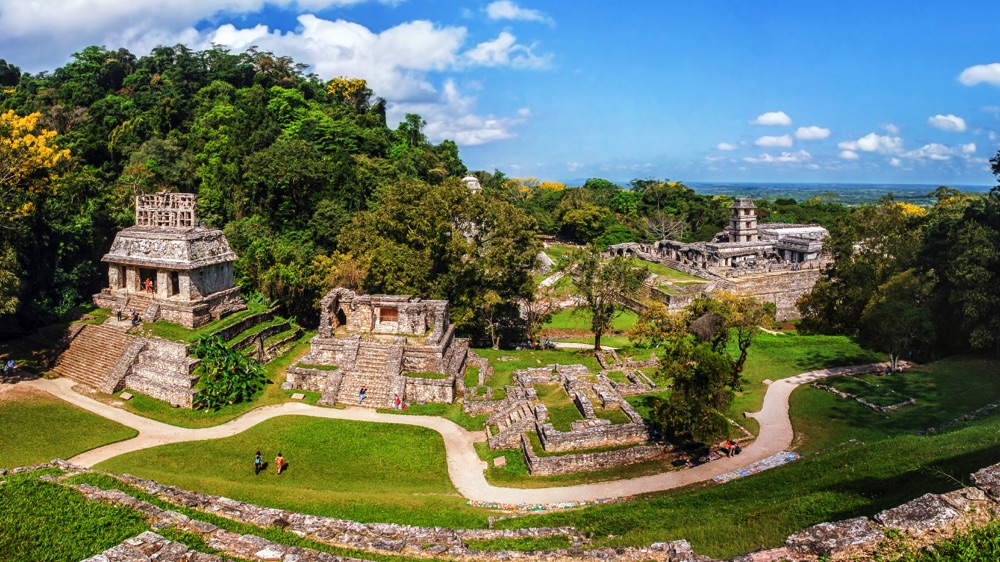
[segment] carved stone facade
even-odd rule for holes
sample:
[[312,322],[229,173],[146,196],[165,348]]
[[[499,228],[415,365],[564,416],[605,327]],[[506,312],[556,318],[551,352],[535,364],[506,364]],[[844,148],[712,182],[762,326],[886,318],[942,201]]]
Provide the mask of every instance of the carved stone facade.
[[233,286],[233,264],[237,258],[221,230],[205,228],[196,220],[195,207],[196,195],[166,192],[136,197],[136,224],[118,233],[109,251],[101,260],[109,264],[107,287],[93,297],[98,306],[109,308],[136,309],[145,322],[162,319],[192,328],[202,325],[229,312],[245,308],[237,287]]
[[[468,340],[454,337],[454,327],[448,320],[449,302],[442,300],[427,300],[395,295],[360,295],[347,289],[332,289],[322,300],[320,323],[317,336],[312,339],[310,352],[287,370],[286,388],[323,392],[320,404],[349,404],[378,408],[396,407],[395,398],[399,396],[401,403],[450,402],[454,401],[456,376],[463,371],[468,350]],[[449,375],[444,378],[404,376],[405,373],[433,373]]]

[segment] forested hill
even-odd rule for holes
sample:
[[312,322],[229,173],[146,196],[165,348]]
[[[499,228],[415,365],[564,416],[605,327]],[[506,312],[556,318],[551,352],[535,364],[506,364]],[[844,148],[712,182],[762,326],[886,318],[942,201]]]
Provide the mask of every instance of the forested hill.
[[[198,193],[200,219],[225,230],[240,259],[236,280],[247,291],[260,290],[306,321],[315,314],[317,294],[334,284],[411,293],[426,298],[453,298],[462,318],[468,318],[478,294],[492,289],[506,301],[530,291],[530,267],[534,252],[531,221],[502,198],[488,195],[472,202],[459,180],[467,173],[453,141],[432,144],[424,137],[422,117],[411,114],[393,130],[386,122],[386,104],[359,79],[337,78],[325,83],[289,58],[252,50],[236,54],[220,48],[203,51],[161,46],[141,58],[127,51],[89,47],[52,73],[23,74],[13,61],[0,61],[0,176],[3,204],[0,208],[0,331],[22,330],[51,320],[101,288],[107,277],[100,260],[118,230],[131,224],[134,195],[165,190]],[[465,246],[449,235],[471,220],[486,226]],[[500,228],[516,248],[491,243]],[[364,252],[350,251],[340,240],[364,245]],[[475,267],[492,258],[504,267]]]

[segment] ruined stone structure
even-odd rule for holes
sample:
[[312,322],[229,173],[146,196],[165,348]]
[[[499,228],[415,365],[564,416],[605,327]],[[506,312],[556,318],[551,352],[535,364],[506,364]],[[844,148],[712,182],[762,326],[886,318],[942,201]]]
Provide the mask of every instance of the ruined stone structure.
[[[551,365],[514,371],[514,385],[506,386],[504,400],[493,400],[488,386],[484,386],[493,373],[478,356],[472,356],[468,364],[480,366],[478,386],[465,390],[465,412],[471,415],[487,414],[488,447],[492,450],[520,448],[531,475],[551,475],[590,471],[619,467],[660,458],[670,451],[670,447],[652,442],[645,421],[622,396],[661,390],[631,362],[622,362],[616,356],[610,365],[601,358],[603,370],[595,376],[583,365]],[[550,421],[547,407],[539,401],[535,386],[556,384],[571,397],[582,418],[572,422],[568,431],[557,430]],[[628,421],[616,423],[601,416],[619,408]],[[620,372],[628,382],[614,382],[605,375],[612,370]],[[534,432],[543,451],[537,451],[527,435]],[[599,415],[594,404],[606,412]]]
[[146,322],[161,319],[191,328],[198,327],[229,312],[245,308],[239,288],[233,286],[233,264],[237,259],[221,230],[206,228],[198,222],[195,210],[196,195],[164,192],[152,195],[141,195],[136,198],[136,224],[118,233],[109,251],[101,260],[109,264],[108,286],[92,298],[97,306],[108,308],[137,309]]
[[[706,286],[676,286],[669,293],[651,285],[648,297],[664,303],[672,311],[681,309],[697,297],[714,290],[730,290],[750,293],[762,301],[775,303],[778,320],[797,318],[799,314],[795,304],[797,299],[812,288],[819,276],[819,269],[825,262],[822,252],[824,239],[829,235],[823,226],[757,222],[756,207],[750,199],[737,199],[730,207],[731,213],[728,226],[710,242],[685,243],[673,240],[662,240],[651,244],[629,243],[614,245],[609,248],[607,255],[633,256],[663,265],[705,279]],[[628,303],[633,308],[640,308],[642,303]]]
[[[407,403],[434,402],[453,402],[455,395],[454,387],[456,375],[463,371],[469,340],[454,337],[454,327],[448,320],[449,302],[390,295],[360,295],[345,288],[331,290],[321,301],[321,316],[318,335],[311,340],[311,351],[287,371],[285,387],[324,393],[319,403],[330,404],[340,403],[358,405],[362,387],[368,390],[360,405],[375,408],[393,408],[396,396]],[[420,373],[438,374],[421,378]]]
[[[685,243],[672,240],[662,240],[652,245],[651,252],[667,259],[704,269],[711,269],[725,277],[730,272],[725,269],[767,269],[770,265],[813,263],[821,259],[822,241],[829,233],[820,225],[796,225],[777,223],[757,223],[756,207],[750,199],[741,198],[736,200],[730,207],[729,225],[710,242]],[[612,248],[619,248],[625,245],[619,245]]]

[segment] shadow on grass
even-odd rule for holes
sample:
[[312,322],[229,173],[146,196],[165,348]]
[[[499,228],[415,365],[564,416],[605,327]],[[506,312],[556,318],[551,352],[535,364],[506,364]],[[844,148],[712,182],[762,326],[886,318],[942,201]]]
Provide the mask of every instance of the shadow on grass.
[[970,474],[1000,461],[1000,443],[982,449],[935,460],[934,462],[888,478],[864,477],[843,481],[829,488],[833,492],[868,498],[872,501],[862,508],[831,512],[827,517],[830,522],[862,516],[873,516],[881,511],[901,505],[927,493],[945,493],[967,485],[967,479]]

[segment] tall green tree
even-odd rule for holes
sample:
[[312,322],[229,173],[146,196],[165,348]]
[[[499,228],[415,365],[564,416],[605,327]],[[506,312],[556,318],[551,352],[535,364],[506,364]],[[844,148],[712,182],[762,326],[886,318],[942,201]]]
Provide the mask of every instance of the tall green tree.
[[648,272],[645,268],[635,268],[629,258],[618,256],[605,260],[596,246],[589,246],[574,257],[575,262],[572,267],[573,285],[584,300],[585,305],[582,309],[591,312],[591,330],[595,336],[594,350],[601,350],[601,336],[609,330],[614,319],[627,310],[630,304],[639,300]]

